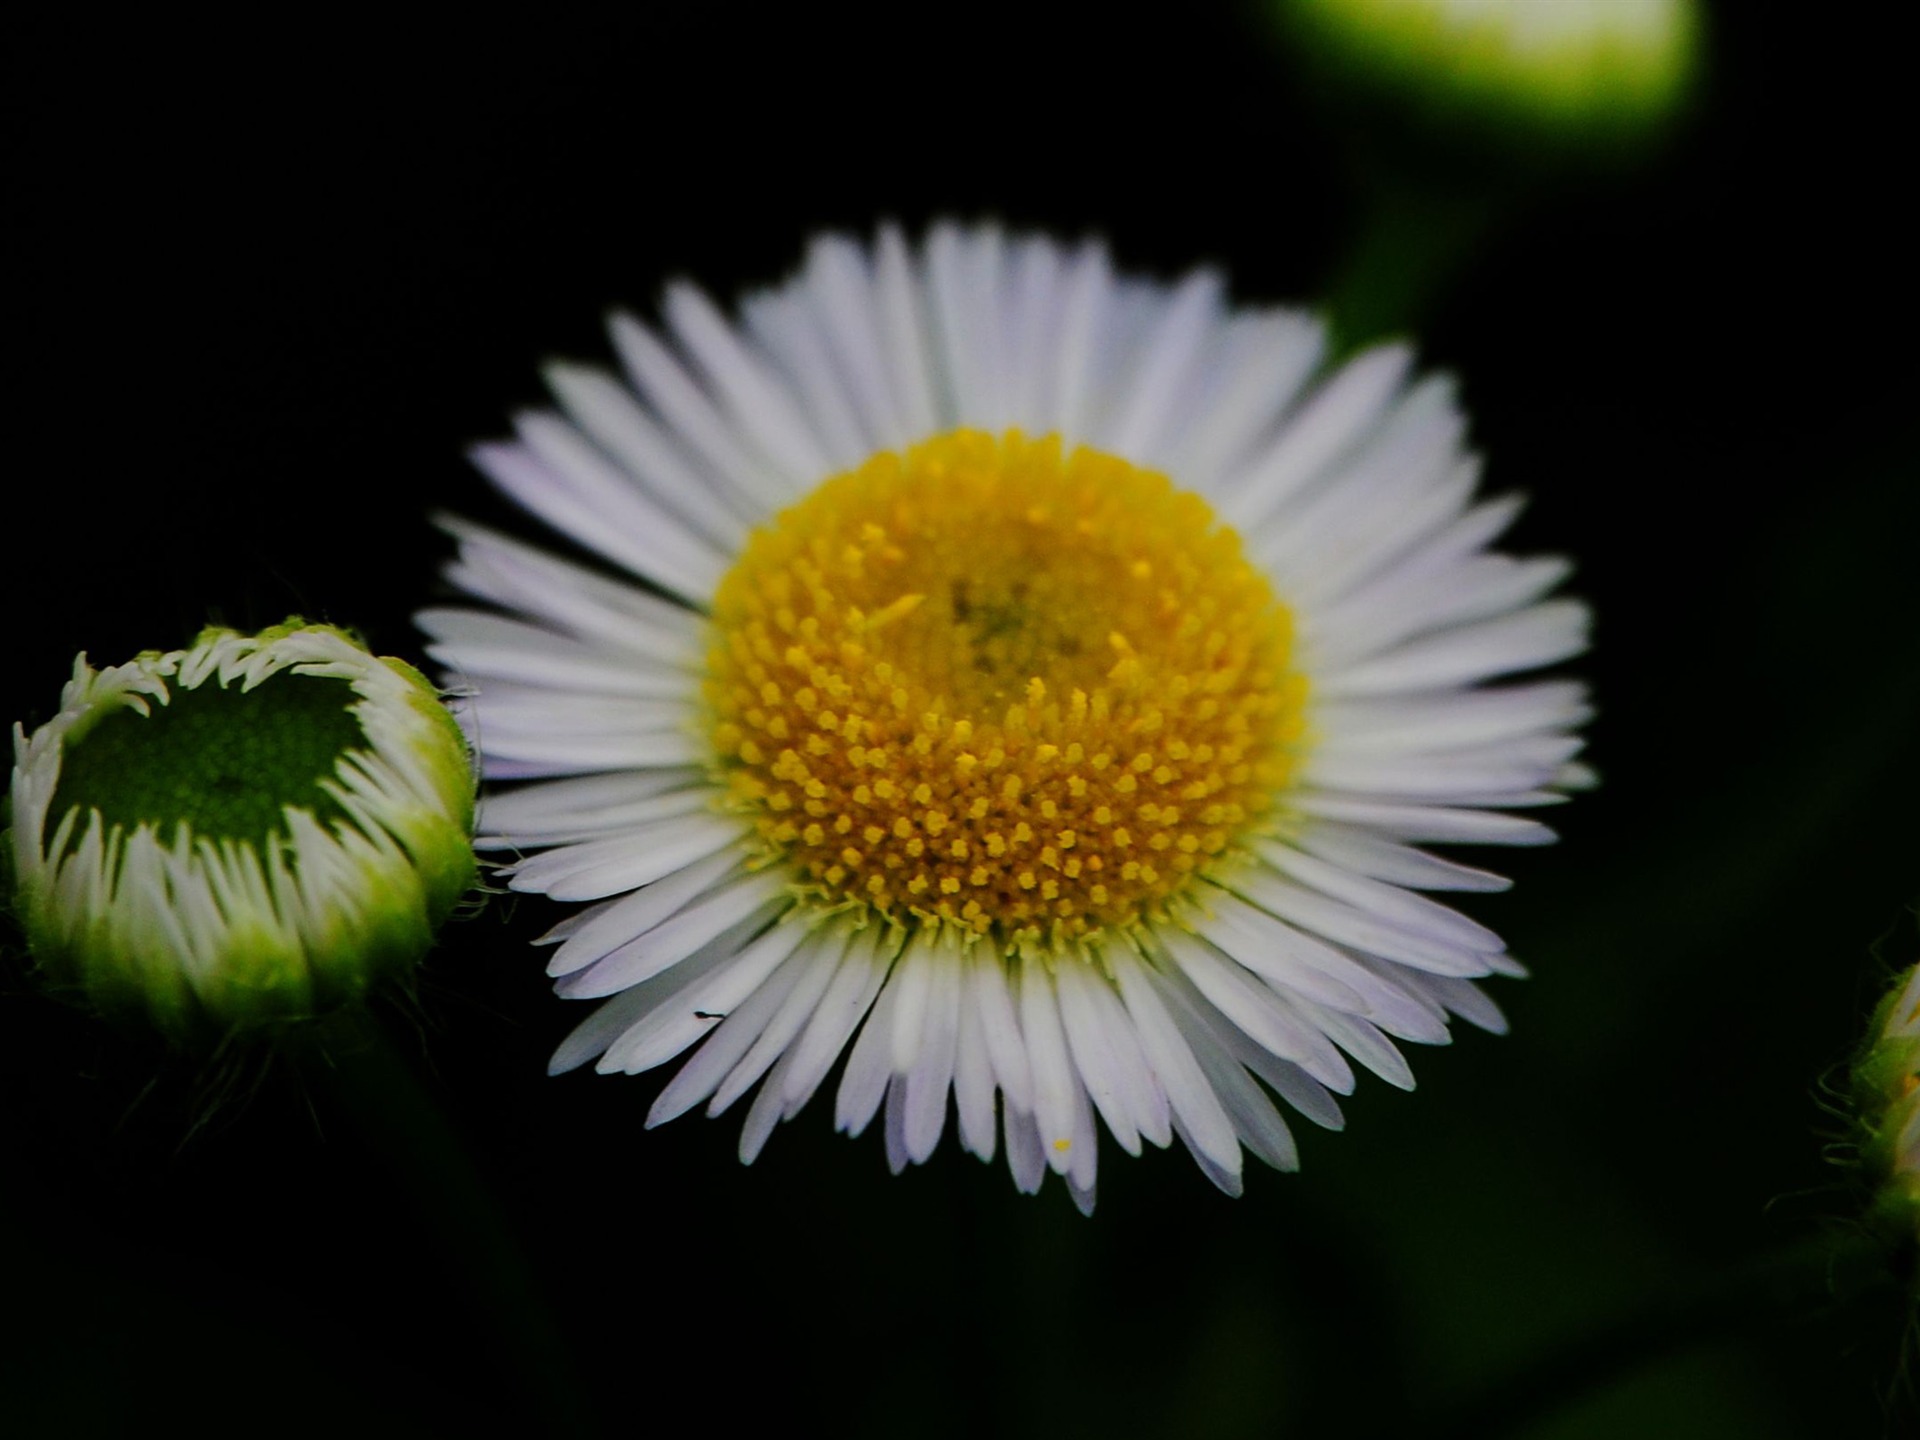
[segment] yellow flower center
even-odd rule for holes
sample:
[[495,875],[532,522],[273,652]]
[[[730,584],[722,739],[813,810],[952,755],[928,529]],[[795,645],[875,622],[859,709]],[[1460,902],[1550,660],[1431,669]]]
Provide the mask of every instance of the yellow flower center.
[[1306,683],[1289,668],[1292,617],[1205,500],[1119,458],[1082,448],[1064,457],[1059,439],[954,431],[834,477],[753,534],[714,598],[707,692],[715,753],[732,802],[752,818],[761,841],[827,904],[864,903],[899,921],[947,922],[1010,944],[1073,938],[1162,914],[1184,885],[1259,824],[1295,770]]

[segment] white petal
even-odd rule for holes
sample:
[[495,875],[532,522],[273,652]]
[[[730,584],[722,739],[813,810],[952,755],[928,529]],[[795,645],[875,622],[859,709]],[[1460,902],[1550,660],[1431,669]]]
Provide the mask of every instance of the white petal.
[[1316,693],[1323,699],[1360,697],[1470,683],[1566,659],[1586,649],[1589,614],[1583,603],[1562,600],[1546,602],[1518,612],[1425,636],[1357,666],[1315,678]]
[[1119,1094],[1128,1109],[1130,1119],[1145,1141],[1164,1148],[1172,1138],[1168,1103],[1164,1090],[1148,1064],[1135,1028],[1114,984],[1100,970],[1088,969],[1082,989],[1113,1055]]
[[427,651],[462,677],[502,680],[599,694],[680,699],[687,696],[694,685],[686,673],[660,660],[639,662],[532,624],[475,611],[433,608],[417,613],[416,622],[433,640]]
[[1297,1063],[1332,1089],[1348,1094],[1353,1087],[1353,1075],[1343,1059],[1321,1030],[1302,1019],[1272,988],[1262,984],[1201,939],[1170,926],[1158,928],[1154,936],[1168,958],[1225,1019],[1268,1052]]
[[1490,1033],[1505,1034],[1508,1028],[1506,1018],[1498,1005],[1475,981],[1434,975],[1418,974],[1409,977],[1409,983],[1417,986],[1449,1012]]
[[1204,1156],[1211,1173],[1239,1177],[1241,1161],[1240,1147],[1232,1123],[1182,1031],[1145,967],[1134,957],[1116,947],[1111,961],[1124,1003],[1135,1024],[1145,1058],[1162,1084],[1179,1134],[1196,1156]]
[[1353,359],[1322,385],[1280,432],[1270,450],[1251,464],[1230,492],[1221,494],[1218,507],[1225,521],[1244,531],[1264,520],[1360,438],[1381,416],[1410,369],[1413,354],[1403,345],[1389,345],[1372,348]]
[[1301,849],[1353,872],[1394,884],[1419,889],[1494,892],[1510,889],[1512,881],[1497,874],[1448,861],[1358,827],[1331,822],[1318,822],[1303,829],[1293,840]]
[[984,1161],[992,1161],[996,1147],[995,1087],[979,1000],[975,965],[963,965],[960,1013],[956,1047],[953,1086],[962,1144]]
[[809,1101],[843,1050],[862,1017],[866,1015],[886,977],[898,939],[877,923],[871,924],[851,943],[845,960],[805,1030],[789,1054],[790,1064],[781,1085],[782,1114],[790,1118]]
[[889,357],[884,350],[876,292],[877,281],[862,250],[842,236],[822,236],[810,246],[807,266],[800,283],[787,293],[817,324],[846,384],[846,393],[865,435],[867,451],[906,444],[919,434],[909,423],[904,407],[896,400],[898,357]]
[[1073,1160],[1075,1096],[1081,1085],[1072,1067],[1055,997],[1053,978],[1043,961],[1029,958],[1022,961],[1019,977],[1019,1018],[1032,1068],[1034,1092],[1034,1116],[1049,1166],[1058,1173],[1065,1174]]
[[1374,1026],[1364,1019],[1322,1007],[1314,1007],[1310,1012],[1331,1038],[1352,1056],[1381,1078],[1400,1089],[1412,1090],[1415,1082],[1409,1066],[1396,1047]]
[[[1171,968],[1154,972],[1161,986],[1176,994],[1185,1009],[1230,1056],[1267,1083],[1301,1113],[1323,1127],[1338,1130],[1345,1122],[1327,1086],[1292,1062],[1279,1057],[1263,1047],[1211,1005],[1185,974]],[[1347,1079],[1341,1093],[1350,1092],[1354,1085],[1344,1055],[1339,1062]]]
[[765,291],[742,303],[742,319],[749,333],[765,348],[780,371],[781,379],[796,390],[800,403],[819,436],[828,467],[822,475],[852,469],[882,447],[877,430],[855,412],[855,401],[812,311],[793,294]]
[[917,269],[897,229],[883,226],[876,245],[874,277],[879,326],[896,403],[904,421],[903,441],[917,440],[951,425],[955,417],[942,408],[935,386],[925,312]]
[[[1277,1170],[1298,1169],[1298,1155],[1289,1129],[1268,1098],[1200,1013],[1189,1008],[1177,988],[1169,987],[1163,992],[1176,1009],[1182,1011],[1182,1030],[1203,1073],[1233,1127],[1240,1144]],[[1239,1193],[1237,1185],[1230,1193]]]
[[835,1103],[835,1128],[854,1137],[862,1133],[877,1111],[893,1076],[890,1039],[894,1010],[899,998],[902,961],[896,960],[859,1032],[845,1067]]
[[1114,452],[1155,467],[1165,462],[1168,438],[1180,403],[1192,388],[1201,351],[1218,327],[1224,279],[1217,271],[1202,269],[1190,273],[1166,295],[1153,329],[1141,345],[1141,359],[1117,407],[1120,419],[1111,441]]
[[755,1099],[742,1126],[736,1154],[743,1165],[751,1165],[758,1157],[776,1125],[782,1117],[782,1099],[794,1062],[794,1053],[790,1050],[780,1056],[773,1066]]
[[1529,819],[1474,810],[1382,802],[1350,796],[1319,795],[1307,792],[1291,797],[1289,802],[1304,813],[1368,828],[1400,841],[1451,842],[1532,846],[1551,843],[1556,837],[1549,827]]
[[555,991],[566,998],[596,998],[610,994],[661,972],[702,947],[725,930],[758,914],[769,920],[790,904],[777,877],[750,873],[713,890],[646,933],[622,945],[585,968],[556,980]]
[[[612,998],[558,1050],[548,1066],[552,1074],[599,1054],[596,1070],[604,1074],[625,1068],[634,1071],[650,1067],[626,1062],[637,1046],[679,1012],[688,996],[709,986],[717,971],[725,970],[750,944],[762,923],[758,918],[732,926],[670,968]],[[716,1022],[695,1020],[679,1043],[658,1057],[662,1061],[683,1050]],[[604,1026],[617,1019],[623,1022],[617,1033],[602,1041],[599,1049],[582,1051],[590,1039],[605,1035]]]
[[1279,871],[1299,882],[1373,914],[1379,918],[1415,934],[1428,935],[1486,954],[1506,948],[1496,933],[1463,914],[1394,885],[1362,876],[1279,842],[1265,841],[1256,843],[1257,852]]
[[797,947],[751,995],[720,1024],[656,1098],[645,1120],[649,1129],[674,1118],[710,1096],[764,1032],[768,1024],[803,977],[831,967],[834,952],[831,941],[821,941],[816,934]]
[[1209,358],[1209,387],[1168,457],[1166,472],[1211,498],[1238,490],[1240,474],[1258,443],[1271,433],[1320,360],[1324,350],[1325,329],[1316,318],[1294,311],[1276,310],[1230,316]]
[[553,1077],[570,1071],[598,1057],[615,1041],[646,1015],[659,998],[645,984],[606,1000],[598,1007],[567,1036],[556,1049],[548,1064],[548,1074]]
[[484,742],[483,773],[487,779],[512,780],[574,775],[627,768],[683,768],[703,757],[704,743],[682,732],[659,732],[577,738],[495,730]]
[[668,286],[662,310],[677,339],[701,368],[713,393],[721,400],[738,432],[751,440],[770,465],[796,488],[815,484],[834,469],[791,391],[761,356],[750,349],[704,293],[683,281]]
[[885,1149],[889,1170],[896,1176],[902,1174],[910,1162],[905,1139],[905,1078],[897,1074],[892,1076],[886,1091],[883,1127]]
[[645,886],[724,849],[737,848],[742,838],[738,819],[702,809],[639,826],[625,834],[551,849],[521,862],[513,869],[509,887],[517,891],[543,893],[562,901],[593,900]]
[[998,1084],[1010,1104],[1030,1114],[1034,1111],[1034,1084],[1026,1043],[1019,1024],[1005,963],[985,945],[972,949],[971,983],[977,996],[986,1046]]
[[1522,793],[1552,785],[1563,764],[1584,744],[1578,736],[1546,735],[1508,741],[1500,745],[1440,753],[1395,755],[1342,753],[1330,746],[1310,758],[1299,774],[1302,785],[1324,790],[1454,804],[1499,802],[1476,798]]
[[1091,1216],[1095,1208],[1098,1147],[1093,1113],[1084,1087],[1077,1087],[1073,1146],[1064,1177],[1073,1203],[1083,1216]]
[[1003,428],[1009,417],[1004,397],[997,292],[1001,242],[998,230],[989,226],[965,234],[950,224],[935,224],[925,244],[925,269],[936,352],[941,358],[948,402],[954,414],[991,431]]
[[1037,1193],[1047,1170],[1046,1157],[1036,1122],[1031,1114],[1008,1104],[1002,1106],[1002,1115],[1005,1149],[1010,1173],[1018,1190],[1026,1194]]
[[1087,434],[1091,417],[1098,351],[1097,344],[1112,297],[1113,281],[1110,261],[1103,245],[1086,244],[1069,259],[1062,284],[1061,313],[1052,368],[1053,413],[1048,428],[1059,432],[1070,442]]
[[1057,1002],[1070,1056],[1088,1095],[1117,1142],[1130,1154],[1140,1154],[1140,1138],[1124,1088],[1125,1083],[1113,1042],[1087,988],[1094,983],[1085,964],[1069,957],[1055,969]]
[[639,491],[565,422],[551,415],[523,415],[517,422],[521,445],[491,444],[474,447],[469,457],[503,492],[578,543],[693,603],[709,596],[728,563],[720,551]]
[[897,989],[892,1014],[889,1048],[890,1069],[903,1076],[912,1068],[921,1050],[934,978],[935,962],[933,941],[918,935],[904,947],[891,987]]
[[555,362],[543,371],[548,384],[570,417],[649,495],[684,521],[724,554],[736,553],[749,529],[743,517],[726,503],[724,495],[675,445],[658,423],[614,377],[591,367]]
[[1060,322],[1062,254],[1054,243],[1034,236],[1013,245],[1008,259],[1007,312],[1003,325],[1006,390],[1010,422],[1032,435],[1043,435],[1052,428],[1053,340]]
[[1232,888],[1273,916],[1333,942],[1435,973],[1469,976],[1491,973],[1482,951],[1440,937],[1413,934],[1388,923],[1379,916],[1280,878],[1276,873],[1250,868],[1233,873]]
[[[597,1068],[604,1072],[620,1070],[637,1075],[679,1055],[746,1001],[785,959],[807,940],[810,931],[805,922],[782,922],[775,925],[660,1002],[609,1045]],[[686,963],[606,1003],[610,1006],[680,974],[691,962]]]
[[679,910],[729,880],[744,868],[745,856],[722,852],[705,858],[626,897],[576,912],[552,928],[535,943],[560,943],[560,948],[550,960],[546,973],[555,977],[571,974],[657,926]]
[[918,1050],[902,1073],[906,1079],[904,1133],[907,1152],[915,1164],[923,1163],[932,1155],[943,1132],[957,1046],[962,979],[961,960],[951,943],[929,947],[931,976],[923,1030]]
[[1202,927],[1211,943],[1284,993],[1298,993],[1339,1008],[1359,1009],[1365,1006],[1360,987],[1373,977],[1362,974],[1351,959],[1319,940],[1296,931],[1265,911],[1224,892],[1209,898],[1210,915]]
[[1518,560],[1506,556],[1479,554],[1428,574],[1404,562],[1384,569],[1379,576],[1327,606],[1317,606],[1303,613],[1301,652],[1316,668],[1329,669],[1352,666],[1419,635],[1520,610],[1540,599],[1571,572],[1571,563],[1557,556]]
[[[1243,966],[1257,974],[1288,1001],[1311,1000],[1337,1010],[1365,1015],[1393,1032],[1418,1035],[1428,1028],[1426,1012],[1406,993],[1352,957],[1321,940],[1306,935],[1265,910],[1236,899],[1223,898],[1216,906],[1216,927],[1209,927],[1208,938]],[[1329,990],[1340,999],[1324,999]]]
[[608,835],[711,803],[712,793],[699,771],[689,769],[646,770],[541,782],[510,790],[492,790],[482,798],[475,842],[477,848],[504,849],[568,843]]
[[1280,507],[1249,532],[1249,549],[1278,576],[1284,576],[1293,602],[1313,609],[1349,590],[1384,561],[1457,517],[1468,501],[1474,484],[1473,472],[1458,465],[1464,421],[1453,400],[1453,383],[1446,377],[1428,377],[1402,397],[1374,431],[1313,490]]
[[1496,744],[1546,732],[1560,732],[1589,718],[1583,687],[1573,682],[1553,682],[1464,692],[1450,692],[1315,704],[1313,728],[1326,738],[1320,744],[1343,755],[1429,753]]
[[457,517],[436,515],[433,523],[460,542],[460,554],[447,570],[448,580],[472,594],[606,648],[646,667],[694,673],[700,665],[700,616],[694,608],[617,581]]
[[729,503],[744,514],[767,513],[792,497],[795,485],[744,444],[731,423],[660,338],[630,315],[616,314],[609,319],[609,332],[632,385],[660,416],[681,446],[699,465],[717,491],[739,497]]
[[1344,1130],[1345,1118],[1332,1092],[1318,1080],[1296,1065],[1265,1052],[1245,1037],[1219,1031],[1231,1055],[1265,1083],[1300,1115],[1322,1128],[1336,1132]]
[[744,1054],[717,1087],[707,1104],[709,1117],[720,1115],[783,1057],[812,1016],[840,970],[847,953],[849,937],[844,930],[829,933],[808,949],[795,954],[809,962]]

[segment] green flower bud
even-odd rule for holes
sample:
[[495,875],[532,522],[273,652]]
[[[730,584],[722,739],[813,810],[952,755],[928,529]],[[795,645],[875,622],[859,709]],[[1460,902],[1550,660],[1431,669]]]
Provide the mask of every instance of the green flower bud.
[[412,968],[476,875],[470,843],[475,780],[466,739],[426,678],[402,661],[374,656],[343,630],[292,620],[254,636],[210,627],[185,651],[143,653],[127,664],[94,671],[80,655],[56,716],[28,736],[16,725],[10,840],[18,915],[42,978],[113,1013],[144,1015],[173,1041],[203,1040],[325,1012]]
[[1614,0],[1610,3],[1577,3],[1573,0],[1270,0],[1312,56],[1360,83],[1464,120],[1488,121],[1528,140],[1587,135],[1623,136],[1651,129],[1678,109],[1697,68],[1700,23],[1694,0]]
[[1876,1212],[1904,1235],[1920,1236],[1920,965],[1903,972],[1878,1005],[1869,1027],[1868,1037],[1853,1065],[1852,1087],[1859,1128],[1858,1151],[1867,1179],[1876,1189]]

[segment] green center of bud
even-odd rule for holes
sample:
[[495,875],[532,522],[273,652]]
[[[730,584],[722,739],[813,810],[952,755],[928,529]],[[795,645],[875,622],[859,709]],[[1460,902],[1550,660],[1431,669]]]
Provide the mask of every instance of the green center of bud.
[[196,836],[259,844],[286,835],[283,807],[306,809],[325,825],[348,817],[320,783],[335,776],[337,762],[346,751],[367,748],[367,738],[352,709],[357,697],[349,680],[280,670],[247,692],[222,686],[211,676],[196,689],[173,685],[169,704],[150,701],[147,716],[132,708],[115,708],[68,745],[49,812],[50,832],[74,809],[100,811],[107,830],[150,822],[161,842],[169,844],[183,821]]

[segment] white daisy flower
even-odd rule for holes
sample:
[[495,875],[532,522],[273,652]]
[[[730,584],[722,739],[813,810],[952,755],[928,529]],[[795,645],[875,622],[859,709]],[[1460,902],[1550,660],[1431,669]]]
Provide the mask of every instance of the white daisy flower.
[[568,364],[547,372],[563,413],[522,414],[516,440],[479,447],[475,461],[513,499],[638,583],[606,576],[460,520],[453,583],[506,613],[444,607],[422,615],[433,653],[472,693],[468,719],[493,781],[531,781],[484,799],[478,844],[507,854],[512,887],[587,905],[545,936],[560,995],[606,1002],[559,1047],[552,1070],[647,1071],[699,1046],[657,1097],[650,1126],[700,1105],[717,1115],[758,1085],[739,1144],[747,1162],[846,1057],[834,1118],[856,1135],[880,1113],[894,1170],[935,1152],[954,1100],[961,1143],[1033,1192],[1050,1168],[1092,1207],[1098,1119],[1129,1153],[1179,1137],[1221,1189],[1239,1191],[1244,1151],[1292,1169],[1297,1149],[1275,1100],[1335,1128],[1356,1061],[1400,1087],[1413,1081],[1395,1040],[1443,1043],[1450,1014],[1498,1031],[1502,1016],[1475,980],[1521,970],[1484,926],[1415,892],[1502,889],[1504,880],[1415,849],[1415,842],[1543,843],[1545,826],[1498,811],[1547,803],[1575,780],[1582,688],[1565,680],[1481,688],[1584,648],[1585,607],[1545,596],[1568,565],[1488,554],[1518,502],[1474,502],[1477,471],[1448,379],[1412,379],[1405,347],[1383,346],[1328,370],[1321,323],[1297,311],[1232,309],[1210,270],[1169,285],[1116,275],[1102,247],[939,225],[918,250],[887,228],[870,250],[840,235],[817,238],[795,279],[746,298],[735,323],[690,284],[668,288],[663,334],[624,314],[611,322],[626,380]]
[[55,717],[29,735],[15,725],[10,837],[17,910],[39,972],[53,987],[82,995],[109,1013],[142,1015],[174,1041],[211,1042],[248,1028],[310,1017],[354,999],[417,962],[476,873],[470,841],[476,780],[464,738],[427,678],[400,660],[374,656],[341,629],[292,621],[251,636],[212,626],[184,651],[146,653],[98,672],[79,656]]

